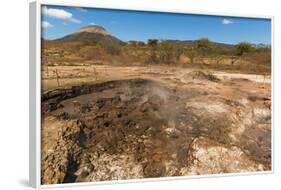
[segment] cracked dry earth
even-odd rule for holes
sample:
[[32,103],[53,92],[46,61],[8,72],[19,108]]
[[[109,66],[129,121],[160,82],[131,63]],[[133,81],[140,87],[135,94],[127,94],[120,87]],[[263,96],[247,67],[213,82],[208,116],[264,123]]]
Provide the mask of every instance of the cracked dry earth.
[[193,71],[179,77],[163,76],[153,80],[149,74],[139,78],[114,80],[50,91],[42,94],[42,184],[51,184],[77,182],[149,178],[171,176],[180,176],[260,171],[271,170],[271,93],[270,84],[263,84],[245,79],[227,78],[210,81],[202,71]]

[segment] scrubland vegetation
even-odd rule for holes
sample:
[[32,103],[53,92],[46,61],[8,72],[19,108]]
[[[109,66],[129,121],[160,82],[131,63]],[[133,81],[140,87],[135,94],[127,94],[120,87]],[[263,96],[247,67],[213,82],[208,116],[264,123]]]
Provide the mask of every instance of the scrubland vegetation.
[[234,72],[252,73],[261,74],[270,74],[271,70],[271,47],[263,44],[256,45],[245,42],[242,42],[236,45],[232,45],[213,42],[206,38],[193,41],[187,41],[165,40],[150,39],[146,42],[136,41],[123,42],[119,44],[102,44],[93,42],[81,41],[67,42],[42,40],[43,61],[47,66],[62,65],[81,65],[102,64],[125,65],[167,65],[187,67],[223,70],[228,70]]

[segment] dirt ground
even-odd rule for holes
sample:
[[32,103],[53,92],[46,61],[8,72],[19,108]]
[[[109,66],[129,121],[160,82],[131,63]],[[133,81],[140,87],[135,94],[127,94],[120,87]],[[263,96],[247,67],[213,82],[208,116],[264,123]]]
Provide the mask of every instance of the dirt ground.
[[60,66],[44,68],[42,75],[42,183],[47,184],[146,178],[172,176],[180,176],[258,171],[271,170],[271,76],[226,73],[207,70],[195,70],[191,69],[165,66],[152,66],[148,67],[140,66],[125,67],[102,65],[94,66]]

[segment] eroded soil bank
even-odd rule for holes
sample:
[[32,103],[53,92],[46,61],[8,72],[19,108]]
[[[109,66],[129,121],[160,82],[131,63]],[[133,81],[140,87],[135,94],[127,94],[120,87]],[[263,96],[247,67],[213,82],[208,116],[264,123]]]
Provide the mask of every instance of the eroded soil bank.
[[118,77],[121,79],[101,81],[91,84],[78,85],[70,88],[53,90],[43,93],[42,98],[42,183],[46,184],[144,178],[172,176],[211,174],[271,170],[271,92],[269,83],[263,83],[241,78],[222,78],[200,71],[191,71],[180,75],[176,75],[170,71],[164,72],[149,70],[136,77]]

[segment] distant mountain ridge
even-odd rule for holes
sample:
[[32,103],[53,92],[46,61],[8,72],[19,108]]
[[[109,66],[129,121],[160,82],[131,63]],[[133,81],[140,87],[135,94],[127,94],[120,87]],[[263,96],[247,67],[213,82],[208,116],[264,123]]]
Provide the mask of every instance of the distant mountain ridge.
[[[90,25],[83,27],[76,31],[70,34],[58,39],[52,41],[59,41],[66,42],[81,41],[98,43],[104,45],[117,45],[124,44],[124,42],[111,34],[104,27],[96,25]],[[195,46],[198,40],[170,40],[168,39],[164,41],[167,41],[172,42],[180,45],[187,46]],[[211,44],[218,47],[229,48],[230,48],[236,45],[233,44],[222,43],[210,41]],[[130,42],[131,41],[127,42],[130,43]]]
[[[166,41],[172,42],[186,46],[195,46],[198,40],[168,40]],[[222,47],[230,48],[231,47],[235,46],[234,44],[230,44],[217,42],[210,41],[211,44],[215,46]]]

